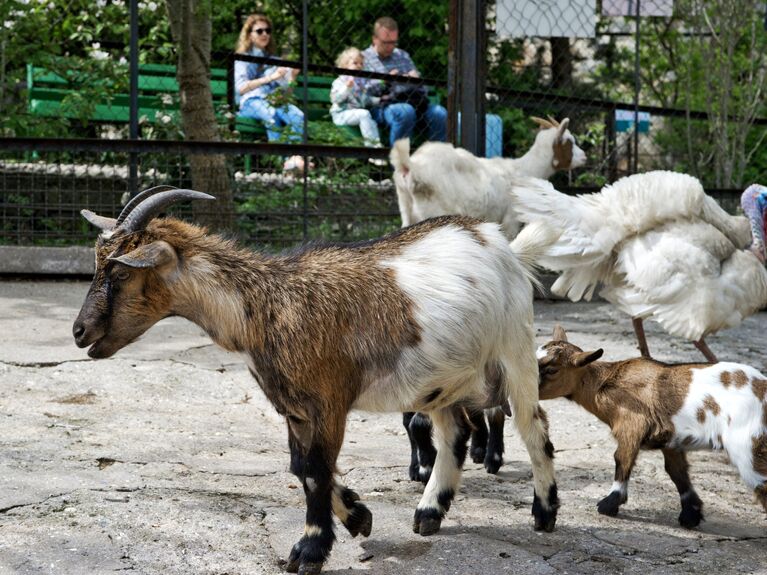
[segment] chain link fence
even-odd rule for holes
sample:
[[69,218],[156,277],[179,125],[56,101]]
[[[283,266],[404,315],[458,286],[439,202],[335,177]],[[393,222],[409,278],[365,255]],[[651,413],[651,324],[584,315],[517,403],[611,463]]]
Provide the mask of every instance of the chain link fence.
[[[486,84],[486,156],[520,157],[531,147],[537,129],[530,117],[570,118],[570,129],[589,158],[585,167],[552,177],[557,188],[573,193],[588,192],[625,175],[652,169],[672,169],[697,175],[728,210],[736,211],[738,193],[750,183],[766,180],[767,154],[759,147],[767,132],[764,96],[764,3],[755,1],[699,0],[604,0],[600,2],[519,0],[485,3],[486,36],[476,40],[486,53],[485,69],[476,70]],[[231,214],[242,238],[276,249],[315,237],[347,242],[376,236],[400,226],[390,168],[383,165],[392,133],[392,122],[377,123],[382,149],[365,139],[358,127],[337,125],[331,112],[332,84],[383,87],[383,97],[422,108],[409,135],[418,143],[440,137],[424,110],[445,110],[450,95],[451,61],[450,1],[431,3],[356,0],[347,2],[266,1],[256,8],[269,19],[251,28],[270,29],[273,44],[268,54],[235,54],[240,36],[247,26],[253,3],[236,0],[219,4],[212,18],[210,96],[213,100],[215,152],[223,157],[224,180],[232,195]],[[105,150],[92,140],[125,141],[130,136],[129,1],[34,0],[10,0],[2,6],[0,101],[5,112],[0,118],[0,189],[1,244],[67,244],[87,242],[94,236],[77,214],[82,207],[113,216],[134,190],[160,183],[199,188],[207,186],[194,171],[194,151],[178,146],[191,135],[182,118],[176,55],[164,3],[139,2],[138,118],[140,142]],[[294,105],[303,115],[293,127],[285,120],[270,138],[263,121],[239,114],[242,98],[236,79],[238,62],[265,75],[286,67],[294,82],[270,96],[273,106]],[[408,52],[416,73],[373,66],[368,56],[359,67],[337,59],[350,46],[369,55],[381,46]],[[378,35],[373,24],[384,15],[396,20],[398,28]],[[284,171],[293,155],[308,163],[308,173]],[[33,46],[43,25],[58,45]]]

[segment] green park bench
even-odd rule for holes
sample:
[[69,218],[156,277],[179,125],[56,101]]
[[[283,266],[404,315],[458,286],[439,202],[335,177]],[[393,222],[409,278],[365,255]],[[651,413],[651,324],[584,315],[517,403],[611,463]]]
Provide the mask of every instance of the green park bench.
[[[81,110],[67,105],[67,99],[78,87],[72,80],[45,68],[27,64],[28,110],[31,115],[42,117],[53,117],[102,123],[128,124],[130,116],[129,93],[114,93],[105,97],[103,101],[88,102],[86,118]],[[163,115],[172,114],[177,118],[179,112],[177,104],[169,105],[163,102],[163,97],[178,94],[179,88],[176,78],[176,67],[172,65],[154,64],[143,64],[139,66],[138,87],[138,115],[150,123],[158,123]],[[329,95],[333,78],[309,75],[307,85],[308,120],[332,123],[329,113],[330,103]],[[228,104],[228,70],[214,67],[211,71],[211,86],[214,108],[218,111]],[[237,117],[234,121],[234,128],[241,134],[251,139],[266,139],[266,132],[261,121]],[[294,95],[300,108],[303,104],[303,79],[299,76],[294,88]],[[359,136],[359,132],[349,131],[348,134]]]
[[[44,67],[27,64],[28,110],[32,116],[58,118],[106,124],[128,125],[130,119],[130,100],[127,83],[116,90],[110,79],[60,74]],[[140,64],[138,79],[138,117],[149,124],[159,124],[165,116],[170,115],[178,126],[178,85],[175,66],[163,64]],[[305,113],[309,122],[309,141],[331,142],[337,145],[363,145],[358,127],[334,125],[330,116],[330,93],[333,77],[308,75]],[[228,121],[220,116],[226,110],[236,113],[233,102],[229,101],[229,71],[225,68],[212,68],[211,73],[211,89],[214,107],[221,121],[233,127],[243,140],[266,141],[266,131],[261,121],[237,116]],[[87,102],[85,108],[68,105],[68,98],[72,97],[86,81],[89,87],[104,85],[103,98]],[[294,86],[294,97],[298,106],[303,109],[303,79],[299,74]],[[251,155],[244,155],[244,168],[246,174],[251,172]],[[433,93],[429,97],[433,103],[439,103],[439,96]],[[382,141],[387,141],[386,129],[381,129]],[[177,97],[170,104],[166,103],[169,94]],[[415,138],[416,144],[422,143],[423,134]]]

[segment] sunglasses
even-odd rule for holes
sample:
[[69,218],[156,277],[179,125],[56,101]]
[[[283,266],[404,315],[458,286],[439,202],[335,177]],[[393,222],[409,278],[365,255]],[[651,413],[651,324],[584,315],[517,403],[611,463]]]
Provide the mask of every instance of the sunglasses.
[[258,36],[265,34],[271,34],[271,28],[253,28],[250,32],[255,32]]

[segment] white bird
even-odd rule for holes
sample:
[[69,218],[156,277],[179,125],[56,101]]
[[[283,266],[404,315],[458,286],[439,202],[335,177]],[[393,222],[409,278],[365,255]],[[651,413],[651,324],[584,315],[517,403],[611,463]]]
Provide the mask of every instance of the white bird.
[[667,333],[693,341],[710,362],[717,361],[703,338],[722,329],[734,327],[767,304],[767,270],[749,247],[752,239],[749,221],[746,217],[728,215],[712,197],[706,195],[700,182],[690,175],[665,171],[655,171],[626,177],[594,194],[575,196],[563,195],[546,182],[538,192],[525,188],[514,190],[515,207],[522,222],[539,221],[552,230],[562,231],[538,263],[560,274],[551,290],[574,301],[591,298],[598,284],[603,285],[600,295],[632,317],[642,356],[650,357],[642,324],[647,317],[657,321]]

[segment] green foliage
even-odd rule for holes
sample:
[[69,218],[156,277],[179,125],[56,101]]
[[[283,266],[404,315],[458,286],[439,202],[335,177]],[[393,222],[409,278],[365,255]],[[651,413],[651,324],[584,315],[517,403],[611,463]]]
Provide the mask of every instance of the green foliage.
[[[642,18],[639,60],[642,104],[709,112],[709,122],[672,118],[656,119],[652,129],[652,153],[641,159],[640,169],[665,168],[689,172],[701,178],[706,186],[726,187],[746,185],[759,166],[767,165],[767,150],[760,150],[757,145],[765,135],[764,127],[749,127],[752,117],[765,117],[764,75],[767,38],[763,25],[763,3],[752,0],[734,3],[729,0],[677,0],[673,18]],[[605,98],[632,101],[634,89],[634,50],[630,41],[621,43],[613,36],[607,43],[599,46],[596,53],[598,64],[595,75]],[[633,30],[633,19],[626,19],[625,28]],[[602,27],[611,21],[603,20]]]
[[386,200],[393,198],[393,189],[382,190],[370,185],[367,161],[351,159],[337,160],[329,159],[311,169],[311,183],[307,188],[305,197],[302,178],[277,185],[260,182],[242,182],[237,185],[239,229],[254,243],[263,249],[276,250],[304,238],[304,205],[307,209],[306,228],[306,238],[345,242],[370,239],[397,229],[400,223],[396,208],[388,219],[378,215],[367,220],[359,215],[381,211],[382,199],[381,194],[386,194]]
[[[641,73],[641,103],[684,109],[709,111],[720,120],[709,123],[667,118],[653,124],[646,155],[641,158],[640,168],[666,167],[695,173],[708,185],[717,182],[739,185],[763,176],[767,163],[764,127],[753,127],[741,138],[738,126],[721,118],[767,115],[762,89],[753,114],[750,103],[766,67],[767,38],[762,23],[763,3],[758,0],[677,0],[674,18],[642,18],[639,62]],[[66,76],[77,86],[63,103],[73,115],[86,119],[96,102],[127,91],[129,9],[128,0],[5,0],[0,3],[0,136],[98,136],[97,129],[77,121],[31,117],[26,113],[25,64],[44,66]],[[370,44],[373,22],[381,15],[393,16],[400,24],[400,47],[410,53],[424,77],[446,80],[449,37],[447,27],[449,3],[411,0],[312,0],[309,6],[308,51],[310,63],[328,65],[349,44],[363,49]],[[608,28],[634,32],[634,19],[602,19],[598,21],[597,37],[586,50],[592,63],[587,74],[575,74],[571,86],[554,88],[544,39],[528,40],[490,38],[487,84],[514,89],[632,101],[634,88],[634,49],[631,37],[604,35]],[[225,67],[247,14],[260,10],[271,17],[279,55],[300,60],[302,43],[302,0],[221,0],[212,11],[213,67]],[[177,63],[164,0],[142,0],[139,4],[140,63]],[[504,151],[508,156],[524,153],[536,133],[526,114],[502,98],[489,104],[489,111],[502,115],[504,127]],[[144,136],[156,138],[183,138],[173,102],[158,121],[144,126]],[[579,140],[594,140],[604,121],[602,113],[578,111],[569,113]],[[311,140],[333,144],[349,144],[349,134],[326,123],[310,125]],[[225,138],[239,138],[229,127],[232,110],[221,109],[217,117]],[[602,145],[591,141],[589,154],[598,172],[603,164],[599,156]],[[592,182],[600,179],[596,173],[582,175],[581,180]],[[733,39],[732,49],[725,49],[727,39]]]

